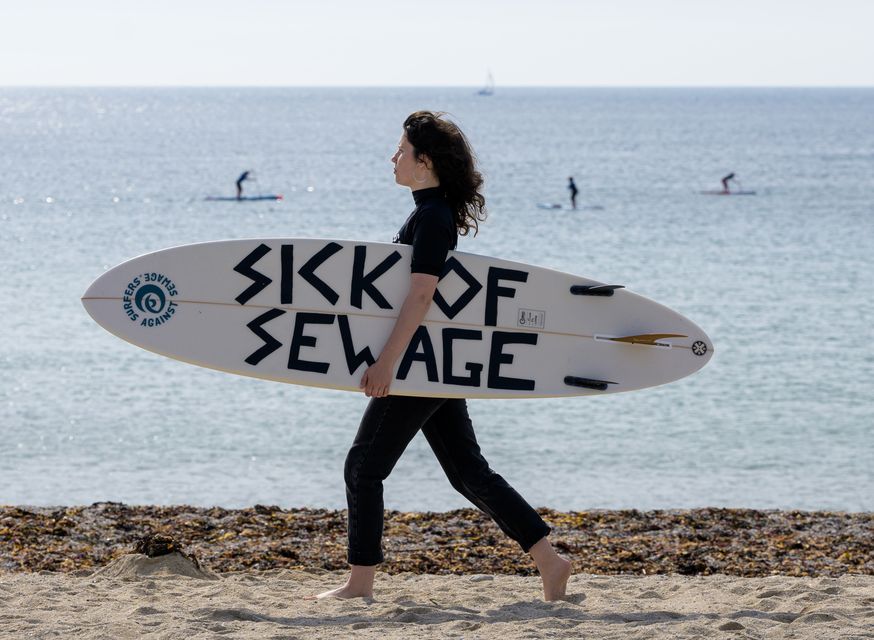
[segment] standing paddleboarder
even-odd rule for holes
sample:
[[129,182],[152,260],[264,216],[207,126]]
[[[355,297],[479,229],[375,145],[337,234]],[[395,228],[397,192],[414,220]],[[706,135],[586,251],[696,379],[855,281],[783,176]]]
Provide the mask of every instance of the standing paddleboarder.
[[238,200],[242,199],[242,183],[247,180],[251,179],[250,173],[251,175],[252,171],[250,170],[246,170],[239,176],[235,183],[236,187],[236,197]]
[[572,209],[576,210],[577,208],[576,200],[578,192],[578,189],[574,181],[573,176],[568,178],[569,183],[567,188],[569,189]]
[[557,555],[547,538],[550,529],[538,514],[488,463],[480,451],[464,399],[390,396],[394,368],[430,307],[448,252],[456,247],[457,237],[478,229],[478,222],[485,219],[485,200],[480,191],[483,182],[467,139],[457,126],[439,113],[418,110],[406,119],[399,145],[392,159],[396,183],[411,189],[415,206],[394,240],[412,246],[410,287],[391,333],[376,362],[367,369],[359,384],[370,400],[345,463],[344,473],[348,506],[348,561],[352,568],[345,585],[314,597],[372,597],[376,566],[384,560],[381,542],[383,530],[383,483],[416,433],[421,429],[453,487],[489,516],[534,559],[542,580],[545,601],[564,598],[572,564]]

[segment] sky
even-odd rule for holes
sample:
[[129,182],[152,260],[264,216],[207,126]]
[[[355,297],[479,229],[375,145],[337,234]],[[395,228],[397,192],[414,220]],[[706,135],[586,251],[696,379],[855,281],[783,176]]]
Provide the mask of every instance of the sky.
[[490,70],[498,86],[874,86],[874,0],[301,0],[0,0],[0,86],[481,86]]

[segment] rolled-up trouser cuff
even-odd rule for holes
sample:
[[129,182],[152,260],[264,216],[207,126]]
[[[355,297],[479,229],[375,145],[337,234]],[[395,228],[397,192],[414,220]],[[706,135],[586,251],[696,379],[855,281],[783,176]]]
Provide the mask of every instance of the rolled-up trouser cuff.
[[367,566],[374,566],[380,564],[384,561],[384,557],[381,553],[377,556],[365,554],[357,553],[349,551],[347,559],[350,565]]
[[544,524],[544,526],[540,533],[534,535],[532,538],[524,540],[519,540],[518,542],[523,550],[526,554],[535,544],[545,537],[546,537],[551,533],[551,529]]

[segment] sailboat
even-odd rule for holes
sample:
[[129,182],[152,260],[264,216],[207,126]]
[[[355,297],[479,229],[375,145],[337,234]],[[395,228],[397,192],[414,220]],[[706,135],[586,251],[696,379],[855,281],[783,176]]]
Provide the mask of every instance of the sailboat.
[[483,96],[490,96],[494,94],[494,79],[490,70],[487,75],[486,85],[482,89],[478,91],[478,95]]

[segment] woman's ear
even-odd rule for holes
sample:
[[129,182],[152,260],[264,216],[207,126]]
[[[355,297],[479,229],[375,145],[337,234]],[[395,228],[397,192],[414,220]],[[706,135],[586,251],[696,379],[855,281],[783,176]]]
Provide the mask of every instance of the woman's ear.
[[429,171],[433,170],[433,164],[431,159],[427,154],[422,154],[419,158],[419,162],[421,162],[425,167]]

